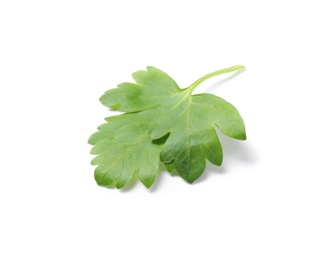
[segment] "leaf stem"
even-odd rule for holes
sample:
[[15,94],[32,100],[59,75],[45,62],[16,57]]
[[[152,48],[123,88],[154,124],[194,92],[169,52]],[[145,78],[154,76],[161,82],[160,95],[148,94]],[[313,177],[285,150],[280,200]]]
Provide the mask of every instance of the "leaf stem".
[[224,69],[220,69],[222,70],[215,71],[204,76],[200,78],[188,87],[188,90],[189,88],[191,93],[192,93],[196,87],[204,81],[212,77],[223,74],[245,69],[245,66],[241,65],[237,65]]

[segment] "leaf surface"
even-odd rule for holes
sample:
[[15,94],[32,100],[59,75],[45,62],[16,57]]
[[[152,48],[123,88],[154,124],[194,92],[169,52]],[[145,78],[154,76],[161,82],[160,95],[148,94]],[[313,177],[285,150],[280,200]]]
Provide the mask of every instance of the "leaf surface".
[[118,85],[118,87],[107,91],[100,99],[101,103],[113,109],[125,112],[136,112],[151,108],[163,103],[170,97],[180,92],[180,89],[173,79],[157,68],[148,66],[146,71],[141,70],[133,73],[133,77],[136,83],[132,83],[126,82]]
[[[175,169],[183,179],[191,183],[201,176],[206,166],[206,159],[212,163],[219,166],[222,162],[222,148],[215,130],[215,126],[219,128],[222,133],[230,137],[241,140],[246,140],[244,121],[235,107],[221,98],[211,94],[203,94],[191,95],[196,86],[206,79],[206,75],[187,88],[181,90],[173,79],[160,70],[153,67],[147,67],[147,71],[139,71],[133,74],[136,83],[121,83],[118,88],[107,91],[100,99],[103,104],[114,109],[128,113],[122,116],[118,116],[115,120],[107,119],[109,125],[94,135],[102,137],[101,141],[96,144],[92,152],[101,154],[94,159],[93,163],[98,164],[96,178],[98,182],[115,183],[117,187],[123,187],[127,181],[123,176],[133,177],[134,172],[138,172],[140,180],[148,187],[155,180],[149,176],[155,176],[161,159],[171,173]],[[209,74],[209,77],[242,68],[236,66]],[[125,125],[124,130],[114,131],[110,130],[117,124]],[[143,166],[149,173],[148,177],[151,181],[146,181],[142,177],[145,171],[140,171]],[[129,143],[132,147],[126,145],[125,137],[134,140]],[[153,143],[166,136],[165,142]],[[124,121],[123,116],[129,118],[129,122]],[[119,154],[125,154],[122,158]],[[97,146],[103,149],[98,150]]]
[[97,155],[92,161],[92,165],[98,165],[95,171],[95,178],[98,184],[102,186],[110,186],[114,185],[118,188],[122,188],[133,179],[136,175],[144,185],[148,188],[153,184],[160,164],[160,153],[162,146],[161,142],[152,142],[148,129],[151,125],[147,118],[140,114],[125,114],[106,118],[106,123],[98,127],[99,131],[93,134],[89,139],[89,143],[94,145],[90,153]]

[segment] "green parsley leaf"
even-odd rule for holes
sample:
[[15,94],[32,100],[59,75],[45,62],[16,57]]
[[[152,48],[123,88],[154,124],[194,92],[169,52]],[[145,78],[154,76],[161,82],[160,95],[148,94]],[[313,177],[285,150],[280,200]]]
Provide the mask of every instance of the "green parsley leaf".
[[154,180],[161,160],[171,173],[175,169],[183,179],[190,183],[194,182],[204,172],[207,160],[218,166],[222,164],[222,148],[214,127],[218,127],[222,133],[230,137],[241,140],[246,140],[245,128],[243,120],[235,107],[221,98],[211,94],[202,94],[192,95],[193,90],[206,79],[217,75],[243,69],[241,64],[233,67],[208,74],[198,80],[189,87],[181,90],[173,79],[160,70],[153,67],[147,67],[147,71],[138,71],[132,75],[136,83],[121,83],[118,88],[107,91],[100,99],[103,104],[114,109],[127,113],[122,115],[106,118],[107,123],[101,126],[98,132],[91,136],[89,142],[95,146],[90,153],[99,154],[91,163],[99,165],[94,172],[98,184],[106,186],[114,184],[119,189],[131,180],[136,173],[146,187],[150,187]]
[[98,165],[95,171],[95,178],[98,184],[104,186],[110,186],[114,185],[118,188],[121,188],[131,181],[136,174],[143,184],[148,188],[153,184],[160,164],[160,154],[163,144],[159,141],[155,142],[151,140],[148,129],[153,127],[152,122],[140,114],[125,114],[106,118],[106,123],[98,127],[99,131],[93,134],[89,139],[89,143],[94,145],[91,154],[99,155],[92,160],[92,165]]
[[104,105],[123,112],[137,112],[157,106],[166,102],[168,98],[173,96],[181,91],[181,90],[172,78],[171,78],[165,73],[160,70],[153,67],[147,67],[147,71],[140,71],[133,73],[133,77],[136,83],[123,83],[118,85],[118,88],[109,90],[99,99]]

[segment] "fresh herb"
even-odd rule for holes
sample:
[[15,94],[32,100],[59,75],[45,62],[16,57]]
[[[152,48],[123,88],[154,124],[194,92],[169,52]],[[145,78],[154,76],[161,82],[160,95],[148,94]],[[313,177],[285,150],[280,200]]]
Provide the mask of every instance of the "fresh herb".
[[98,165],[95,170],[95,178],[98,184],[104,186],[115,186],[120,189],[137,177],[148,188],[153,184],[161,161],[165,164],[167,169],[171,172],[175,170],[186,182],[191,183],[201,176],[205,169],[206,159],[219,167],[222,163],[222,148],[215,130],[215,126],[219,128],[222,133],[230,137],[241,140],[246,140],[245,128],[243,120],[235,107],[221,98],[211,94],[201,94],[191,95],[195,88],[205,80],[214,76],[244,69],[243,65],[238,65],[229,68],[213,72],[199,79],[187,88],[181,90],[173,79],[162,71],[154,67],[147,67],[147,71],[138,71],[132,75],[136,83],[122,83],[116,88],[108,91],[99,99],[102,103],[112,109],[127,112],[121,115],[108,117],[105,123],[98,127],[98,131],[89,138],[89,143],[94,146],[90,153],[97,155],[92,161],[92,165]]

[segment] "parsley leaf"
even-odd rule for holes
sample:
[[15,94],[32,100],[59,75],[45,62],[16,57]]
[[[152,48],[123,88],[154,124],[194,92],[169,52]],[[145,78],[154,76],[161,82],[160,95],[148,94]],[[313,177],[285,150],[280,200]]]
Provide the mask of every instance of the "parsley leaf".
[[181,90],[172,78],[170,78],[167,74],[156,68],[152,67],[147,67],[147,71],[139,71],[132,74],[133,78],[137,83],[123,83],[118,85],[118,88],[109,90],[99,99],[104,105],[123,112],[135,112],[144,110],[165,103],[168,98],[180,92]]
[[122,83],[116,88],[108,91],[99,99],[104,105],[126,113],[122,115],[106,118],[107,123],[99,127],[99,131],[90,137],[89,143],[95,145],[90,153],[99,154],[91,163],[99,165],[95,171],[95,178],[100,185],[108,186],[113,184],[120,188],[133,179],[135,173],[146,187],[150,187],[154,180],[161,160],[171,173],[175,169],[183,179],[191,183],[201,176],[205,169],[206,159],[217,166],[222,165],[222,148],[214,127],[218,127],[222,133],[230,137],[241,140],[246,140],[245,128],[243,120],[235,107],[221,98],[211,94],[202,94],[192,95],[193,90],[206,79],[217,75],[243,69],[241,64],[233,67],[208,74],[198,80],[189,87],[181,90],[173,79],[160,70],[153,67],[147,67],[147,71],[138,71],[132,75],[136,83]]
[[153,183],[157,174],[160,162],[160,153],[163,144],[159,141],[155,142],[151,140],[148,128],[153,128],[153,123],[146,117],[141,114],[125,114],[106,118],[106,123],[98,127],[99,131],[93,134],[89,139],[89,143],[94,145],[91,154],[99,155],[92,160],[92,165],[98,165],[95,171],[95,178],[98,184],[104,186],[109,186],[114,185],[120,189],[133,179],[133,175],[137,175],[143,184],[149,188]]

